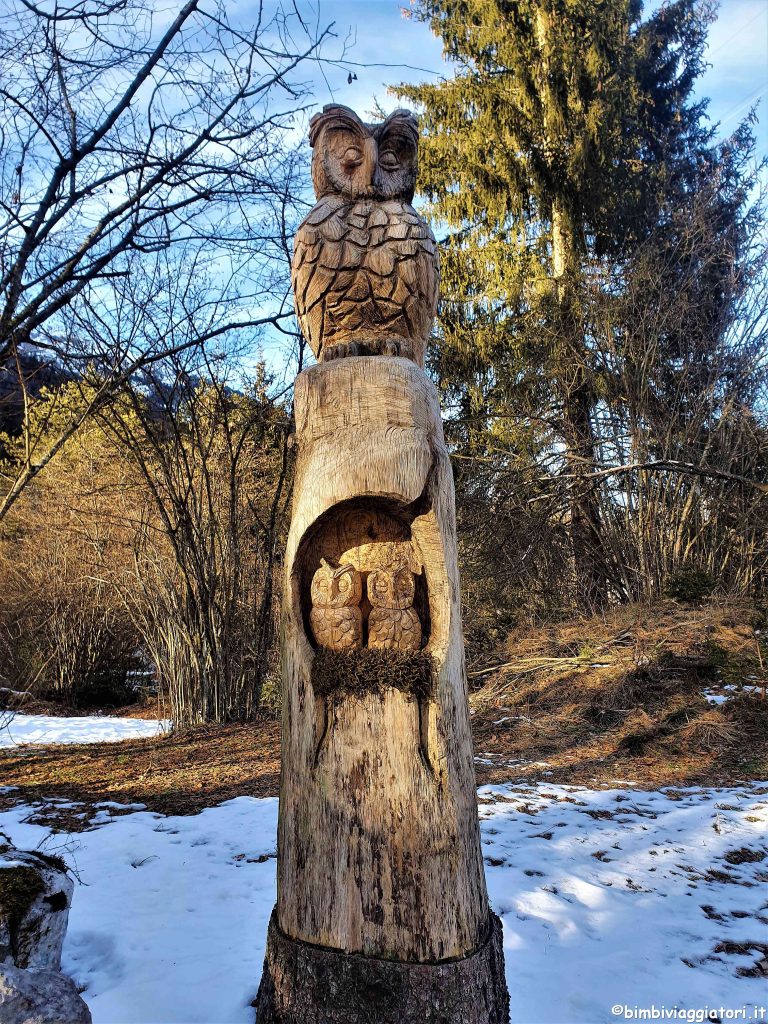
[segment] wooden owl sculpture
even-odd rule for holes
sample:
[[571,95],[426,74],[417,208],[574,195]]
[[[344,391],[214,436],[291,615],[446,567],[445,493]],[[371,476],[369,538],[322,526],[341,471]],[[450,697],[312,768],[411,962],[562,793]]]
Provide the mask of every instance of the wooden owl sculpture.
[[435,240],[427,224],[411,206],[416,179],[418,130],[415,118],[409,111],[397,110],[380,125],[365,124],[349,107],[331,104],[312,118],[310,129],[313,183],[318,202],[297,230],[291,276],[297,313],[303,334],[319,361],[353,355],[400,355],[411,359],[422,367],[438,300],[439,266]]
[[336,650],[362,647],[363,634],[362,623],[362,612],[359,606],[363,595],[362,576],[352,565],[345,565],[335,568],[321,558],[321,565],[314,574],[311,585],[312,608],[310,614],[310,620],[315,639],[320,646]]
[[368,646],[375,648],[394,648],[405,651],[420,650],[422,636],[421,623],[413,605],[415,594],[415,583],[413,575],[406,566],[392,570],[378,569],[369,573],[367,581],[367,595],[372,606],[368,619]]

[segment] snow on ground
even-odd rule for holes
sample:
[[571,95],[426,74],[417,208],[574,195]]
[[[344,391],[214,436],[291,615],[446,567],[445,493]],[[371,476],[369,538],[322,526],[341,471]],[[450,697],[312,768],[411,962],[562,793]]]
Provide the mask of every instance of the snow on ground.
[[738,687],[734,684],[728,684],[715,689],[713,688],[703,689],[702,694],[710,704],[722,705],[740,693],[754,694],[758,695],[765,692],[765,688],[761,686],[751,685],[743,685]]
[[[479,792],[483,848],[490,897],[503,922],[507,972],[514,1024],[598,1024],[622,1018],[610,1012],[614,1005],[689,1009],[766,1005],[767,986],[756,965],[768,952],[768,785],[649,792],[623,789],[600,791],[544,784],[482,787]],[[118,805],[103,803],[91,831],[67,836],[33,822],[39,808],[20,805],[0,813],[0,828],[16,845],[62,854],[84,883],[76,888],[64,954],[64,967],[83,987],[95,1024],[221,1024],[254,1020],[250,1003],[259,984],[268,919],[275,897],[275,840],[278,800],[241,797],[189,817],[168,817],[142,810],[121,814]]]
[[76,871],[82,885],[75,888],[62,966],[82,986],[95,1024],[180,1024],[252,1021],[253,1012],[248,1005],[255,995],[261,971],[267,925],[275,897],[275,841],[278,800],[241,797],[192,816],[168,817],[145,810],[111,818],[112,806],[105,806],[94,830],[76,835],[50,835],[45,827],[24,822],[31,808],[17,807],[0,815],[0,829],[18,846],[59,853]]
[[614,1019],[613,1005],[697,1009],[767,1003],[768,987],[756,964],[768,954],[768,786],[749,785],[721,790],[599,791],[543,784],[538,786],[486,786],[479,793],[486,875],[492,904],[503,920],[507,970],[514,1022],[600,1022]]
[[160,720],[91,716],[69,718],[39,715],[11,714],[0,712],[0,749],[27,744],[72,744],[109,742],[155,736],[169,728],[170,723]]

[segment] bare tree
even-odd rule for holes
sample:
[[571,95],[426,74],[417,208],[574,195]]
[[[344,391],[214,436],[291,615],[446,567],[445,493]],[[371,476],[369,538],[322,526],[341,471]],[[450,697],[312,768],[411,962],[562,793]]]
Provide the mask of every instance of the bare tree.
[[[139,638],[112,583],[129,563],[134,527],[130,519],[141,495],[140,481],[128,459],[119,452],[93,419],[77,435],[45,473],[36,479],[0,526],[0,684],[70,704],[110,704],[128,700],[127,672],[135,666]],[[29,417],[47,420],[52,435],[81,405],[81,387],[69,384],[37,402]],[[58,412],[51,414],[44,406],[55,401]],[[23,441],[7,439],[11,451]],[[29,430],[39,435],[40,426],[33,422]]]
[[121,582],[126,602],[154,662],[163,693],[169,697],[171,717],[178,724],[249,719],[256,713],[273,649],[275,610],[275,561],[283,533],[285,512],[290,495],[288,409],[269,396],[263,367],[249,384],[201,353],[198,360],[189,352],[143,372],[141,386],[125,387],[121,401],[99,417],[140,472],[146,496],[134,540],[134,567]]
[[759,585],[768,564],[768,535],[764,529],[768,497],[768,434],[764,418],[767,365],[768,315],[765,286],[768,255],[759,225],[764,221],[760,202],[723,231],[723,184],[715,173],[707,186],[640,248],[615,279],[596,280],[594,350],[607,395],[596,413],[601,455],[593,472],[582,473],[582,483],[599,495],[616,592],[624,598],[651,597],[661,592],[669,579],[685,567],[695,567],[728,588],[746,593]]
[[87,404],[43,446],[35,435],[27,438],[23,460],[6,473],[5,497],[0,497],[0,518],[85,419],[103,407],[137,369],[189,346],[215,342],[235,329],[252,331],[286,322],[292,311],[275,298],[286,233],[273,211],[290,201],[296,168],[291,134],[307,93],[299,77],[303,65],[318,58],[328,31],[312,33],[294,7],[257,5],[247,30],[233,23],[218,0],[190,0],[171,16],[145,0],[21,0],[0,12],[0,365],[16,369],[25,407],[35,396],[25,366],[33,353],[37,369],[55,363],[75,376],[99,381]]

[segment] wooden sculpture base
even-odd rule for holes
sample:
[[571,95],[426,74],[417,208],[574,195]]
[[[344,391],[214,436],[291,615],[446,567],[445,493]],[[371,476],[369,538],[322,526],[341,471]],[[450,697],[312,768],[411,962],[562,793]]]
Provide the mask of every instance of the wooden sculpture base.
[[435,964],[411,964],[345,953],[290,939],[280,932],[274,911],[269,926],[264,971],[256,1002],[256,1024],[507,1024],[509,1017],[509,998],[505,979],[501,922],[491,913],[489,938],[479,950],[466,958]]

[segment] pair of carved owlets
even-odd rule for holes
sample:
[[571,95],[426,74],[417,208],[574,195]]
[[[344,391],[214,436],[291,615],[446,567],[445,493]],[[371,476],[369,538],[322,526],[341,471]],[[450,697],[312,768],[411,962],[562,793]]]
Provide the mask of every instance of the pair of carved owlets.
[[[312,607],[310,619],[315,638],[321,646],[337,650],[363,647],[363,613],[360,606],[363,595],[363,575],[350,564],[334,568],[321,558],[321,566],[314,574],[311,586]],[[421,645],[421,624],[413,605],[415,594],[414,576],[406,566],[391,569],[379,568],[368,573],[366,584],[367,594],[371,607],[368,617],[368,646],[372,648],[393,648],[401,650],[418,650]]]

